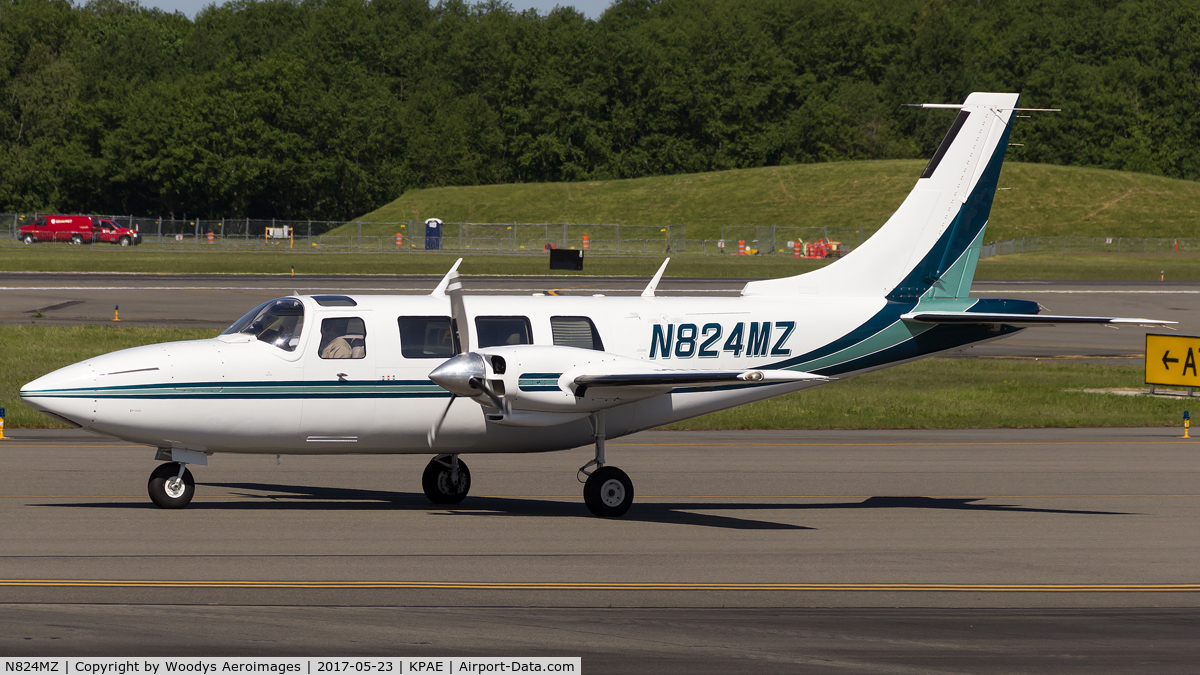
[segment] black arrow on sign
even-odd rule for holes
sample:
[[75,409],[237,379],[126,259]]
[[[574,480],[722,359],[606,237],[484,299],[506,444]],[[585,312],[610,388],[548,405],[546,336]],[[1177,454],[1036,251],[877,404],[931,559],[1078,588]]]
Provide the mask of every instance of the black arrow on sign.
[[1166,350],[1162,359],[1165,369],[1169,371],[1168,363],[1178,363],[1180,359],[1176,358],[1168,358],[1169,354],[1169,350]]

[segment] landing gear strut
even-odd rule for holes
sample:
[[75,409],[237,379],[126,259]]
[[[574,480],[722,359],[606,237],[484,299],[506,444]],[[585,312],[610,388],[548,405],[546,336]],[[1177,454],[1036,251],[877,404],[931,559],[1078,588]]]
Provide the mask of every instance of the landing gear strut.
[[[634,492],[631,480],[623,471],[615,467],[605,465],[604,443],[605,439],[604,411],[598,411],[591,416],[590,420],[593,427],[596,451],[595,458],[580,468],[579,472],[588,476],[584,486],[584,497],[586,506],[593,515],[606,518],[614,518],[622,516],[628,511],[633,502]],[[598,467],[593,471],[587,471],[592,466]]]
[[157,467],[152,473],[148,482],[148,490],[150,498],[158,507],[166,509],[180,509],[188,505],[194,495],[196,482],[184,463],[168,462]]
[[471,480],[470,473],[466,463],[459,459],[457,454],[443,454],[435,457],[429,462],[422,476],[422,486],[425,494],[430,501],[436,504],[456,504],[462,501],[469,492]]

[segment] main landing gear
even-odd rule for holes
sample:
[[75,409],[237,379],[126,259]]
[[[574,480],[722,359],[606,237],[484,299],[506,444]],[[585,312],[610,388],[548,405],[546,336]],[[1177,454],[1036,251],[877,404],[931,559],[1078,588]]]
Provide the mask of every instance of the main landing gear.
[[458,458],[458,454],[443,454],[435,457],[430,461],[423,473],[422,486],[425,494],[430,501],[436,504],[458,504],[467,496],[470,488],[471,478],[467,464]]
[[[622,516],[628,511],[633,502],[634,492],[631,480],[623,471],[615,467],[605,465],[604,443],[605,437],[604,411],[598,411],[589,418],[592,423],[595,441],[595,459],[589,462],[579,469],[579,473],[588,476],[584,485],[584,497],[586,506],[593,515],[605,518],[614,518]],[[587,471],[592,466],[598,467],[593,471]]]

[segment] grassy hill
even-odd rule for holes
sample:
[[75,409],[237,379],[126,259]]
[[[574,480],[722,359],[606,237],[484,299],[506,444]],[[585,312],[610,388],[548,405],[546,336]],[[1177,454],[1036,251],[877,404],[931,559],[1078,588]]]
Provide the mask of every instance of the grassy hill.
[[[717,239],[722,225],[762,225],[874,229],[880,226],[909,192],[925,163],[921,160],[887,160],[809,164],[599,182],[525,184],[436,188],[410,191],[391,203],[362,217],[364,234],[389,236],[396,228],[378,223],[439,218],[445,221],[614,223],[657,226],[686,223],[688,239]],[[1200,237],[1200,183],[1118,171],[1006,162],[998,191],[986,240],[1034,236]],[[332,234],[358,234],[356,224]]]

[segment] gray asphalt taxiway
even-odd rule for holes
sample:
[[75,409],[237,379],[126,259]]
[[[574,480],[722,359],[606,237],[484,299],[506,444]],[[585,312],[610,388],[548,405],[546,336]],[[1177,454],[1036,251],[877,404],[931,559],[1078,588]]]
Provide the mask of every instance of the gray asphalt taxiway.
[[286,457],[215,455],[208,467],[196,467],[197,497],[184,511],[156,510],[144,493],[154,451],[76,431],[14,431],[0,447],[0,654],[469,654],[582,655],[588,672],[1189,672],[1200,659],[1200,446],[1171,429],[1149,429],[752,432],[648,432],[609,442],[609,461],[631,474],[638,498],[625,518],[607,521],[588,516],[574,475],[591,450],[532,455],[464,456],[473,473],[472,496],[452,508],[430,506],[417,487],[426,457]]

